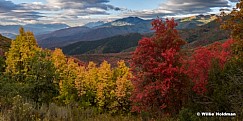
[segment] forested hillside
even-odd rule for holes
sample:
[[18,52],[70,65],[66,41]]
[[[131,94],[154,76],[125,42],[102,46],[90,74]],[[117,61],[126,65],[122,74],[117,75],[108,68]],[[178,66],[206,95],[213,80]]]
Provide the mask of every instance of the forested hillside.
[[9,48],[11,43],[11,39],[5,37],[0,34],[0,55],[3,55],[5,51],[6,52]]
[[142,37],[143,35],[136,33],[132,34],[124,35],[120,35],[108,38],[95,41],[83,41],[79,42],[66,46],[62,48],[64,53],[69,55],[73,55],[84,54],[84,53],[89,54],[93,54],[112,53],[117,53],[122,52],[122,51],[132,47],[136,47],[138,43],[138,42]]

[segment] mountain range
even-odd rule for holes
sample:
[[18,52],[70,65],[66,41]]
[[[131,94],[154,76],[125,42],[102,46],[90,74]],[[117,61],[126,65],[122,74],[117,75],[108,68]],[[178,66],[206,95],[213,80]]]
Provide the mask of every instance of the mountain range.
[[67,28],[71,27],[65,24],[27,24],[25,25],[0,25],[0,34],[1,34],[9,38],[14,39],[18,33],[20,31],[18,31],[21,26],[25,28],[25,30],[30,31],[31,31],[36,35],[44,34],[52,32],[58,30],[66,28]]
[[[133,52],[138,44],[138,41],[143,37],[148,37],[152,36],[152,33],[143,34],[139,33],[129,33],[131,34],[119,35],[94,41],[80,41],[66,46],[60,47],[62,48],[64,53],[69,55],[90,54],[97,54],[112,53],[127,52]],[[188,44],[183,47],[188,47],[192,48],[193,47],[202,46],[213,43],[213,42],[227,39],[229,36],[229,32],[224,30],[220,30],[220,24],[215,18],[211,18],[211,21],[206,22],[202,25],[197,27],[186,29],[182,29],[178,30],[182,38],[188,42]],[[186,20],[182,20],[180,21],[187,22],[197,17],[191,17]],[[209,16],[205,16],[203,17],[207,17]],[[195,23],[197,22],[192,22]]]
[[[136,17],[128,17],[126,18],[119,19],[111,22],[103,22],[104,24],[101,22],[95,23],[93,22],[89,24],[86,24],[86,26],[72,27],[55,31],[47,34],[38,35],[37,38],[38,43],[41,47],[46,48],[51,48],[62,47],[67,46],[74,43],[82,41],[94,41],[107,38],[114,36],[121,35],[126,35],[132,33],[136,33],[143,34],[150,33],[152,32],[151,27],[151,21],[153,20],[146,20]],[[180,25],[176,28],[178,29],[190,29],[207,24],[207,23],[216,19],[218,15],[199,15],[201,16],[187,17],[189,18],[177,19],[176,22]],[[89,25],[90,27],[87,26]]]

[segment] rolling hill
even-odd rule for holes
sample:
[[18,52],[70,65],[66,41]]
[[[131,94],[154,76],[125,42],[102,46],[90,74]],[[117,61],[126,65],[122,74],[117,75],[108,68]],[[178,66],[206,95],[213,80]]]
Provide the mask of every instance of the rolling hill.
[[82,41],[66,46],[62,48],[64,53],[70,55],[84,54],[85,53],[93,54],[112,53],[118,53],[123,51],[132,47],[136,47],[138,42],[144,35],[138,33],[135,33],[131,34],[123,35],[119,35],[112,37],[103,39],[95,41]]

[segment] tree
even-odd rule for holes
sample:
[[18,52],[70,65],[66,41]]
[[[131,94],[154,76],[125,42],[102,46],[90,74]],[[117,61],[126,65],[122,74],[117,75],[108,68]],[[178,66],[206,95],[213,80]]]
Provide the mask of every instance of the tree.
[[36,52],[41,50],[38,46],[34,36],[32,32],[25,32],[23,28],[21,27],[19,31],[20,33],[21,34],[16,37],[16,40],[11,41],[11,46],[9,50],[6,54],[6,71],[7,73],[11,73],[12,76],[15,77],[16,81],[20,81],[19,82],[23,81],[26,77],[26,75],[29,70],[29,63],[28,65],[30,58],[32,58],[36,53]]
[[98,78],[97,79],[97,91],[96,95],[97,105],[98,106],[100,110],[106,110],[108,109],[111,102],[111,100],[115,98],[114,83],[112,79],[112,72],[110,64],[106,61],[102,62],[102,63],[98,69],[99,69],[98,73],[97,74]]
[[52,62],[53,62],[56,69],[56,73],[60,74],[59,75],[59,79],[60,77],[59,81],[60,79],[64,78],[65,74],[64,72],[67,68],[67,59],[65,55],[63,53],[61,49],[57,48],[53,51],[53,52],[51,56]]
[[131,104],[129,99],[133,88],[130,80],[131,74],[128,67],[126,66],[124,61],[120,61],[116,64],[119,66],[111,70],[110,64],[106,61],[105,61],[99,66],[101,67],[96,67],[96,64],[90,61],[87,67],[80,66],[80,71],[78,74],[78,76],[75,81],[75,86],[78,91],[78,92],[79,99],[78,100],[82,107],[88,107],[93,106],[98,107],[99,111],[107,111],[111,113],[122,113],[130,111],[130,106]]
[[79,71],[78,77],[75,81],[75,87],[76,87],[78,91],[79,101],[81,104],[81,106],[85,107],[92,106],[96,106],[96,101],[95,103],[96,98],[97,82],[98,77],[97,72],[98,74],[98,68],[97,68],[95,63],[91,62],[90,61],[87,67],[80,66],[80,73]]
[[113,105],[113,111],[116,112],[125,112],[130,111],[131,107],[131,103],[130,98],[133,88],[133,86],[131,82],[130,78],[132,78],[132,75],[130,71],[130,68],[126,66],[125,61],[122,60],[117,62],[117,66],[114,70],[113,75],[113,80],[115,80],[115,87],[116,85],[115,92],[116,98],[113,102],[112,107]]
[[69,104],[73,102],[78,100],[78,92],[76,88],[75,87],[75,81],[78,77],[79,69],[79,65],[73,61],[75,60],[71,58],[68,58],[67,61],[66,66],[67,68],[62,72],[60,72],[61,75],[59,79],[60,79],[59,84],[60,90],[60,94],[58,98],[62,100],[65,104]]
[[30,59],[30,63],[29,66],[30,68],[27,75],[28,75],[26,78],[26,82],[28,85],[29,86],[25,89],[27,93],[27,97],[31,98],[32,99],[37,103],[43,103],[47,104],[51,102],[53,98],[57,96],[58,94],[58,83],[56,83],[57,78],[57,74],[55,73],[55,69],[54,65],[51,60],[51,52],[47,50],[43,50],[37,53],[36,53],[34,57]]
[[149,111],[159,112],[163,110],[170,113],[178,113],[178,112],[182,105],[184,92],[184,88],[187,82],[185,79],[185,75],[181,67],[181,57],[180,50],[181,46],[185,44],[185,41],[181,39],[176,29],[174,28],[178,25],[174,21],[174,19],[170,20],[166,19],[165,23],[161,19],[157,19],[152,22],[153,30],[155,30],[155,35],[151,38],[144,38],[138,42],[139,44],[134,53],[132,58],[131,67],[132,73],[133,75],[132,82],[134,86],[134,91],[131,98],[133,102],[133,111]]
[[5,68],[5,61],[4,57],[0,56],[0,76],[1,76],[5,69],[4,66]]
[[236,8],[233,8],[232,12],[229,15],[229,19],[227,19],[221,27],[221,28],[226,29],[231,31],[231,37],[236,41],[234,45],[234,52],[238,55],[239,59],[242,59],[243,43],[243,0],[239,0],[239,3],[236,4]]
[[57,86],[55,83],[56,77],[55,69],[53,64],[51,60],[51,52],[47,50],[43,50],[39,48],[32,32],[25,32],[23,28],[20,28],[20,34],[15,38],[17,39],[12,41],[11,46],[9,50],[6,55],[6,71],[5,76],[8,78],[3,81],[7,81],[5,86],[6,90],[11,90],[10,94],[11,93],[15,94],[19,94],[33,100],[37,103],[49,103],[52,99],[52,98],[56,96],[58,91]]
[[208,83],[209,79],[208,81],[209,72],[212,67],[214,61],[216,61],[218,63],[221,70],[224,68],[224,64],[229,60],[232,58],[231,46],[234,42],[234,40],[230,39],[223,43],[216,42],[211,45],[204,47],[195,48],[194,52],[192,53],[191,57],[188,58],[187,64],[183,65],[189,67],[185,67],[187,71],[185,71],[194,84],[193,89],[197,94],[205,94],[206,91],[207,93],[207,89],[206,87]]

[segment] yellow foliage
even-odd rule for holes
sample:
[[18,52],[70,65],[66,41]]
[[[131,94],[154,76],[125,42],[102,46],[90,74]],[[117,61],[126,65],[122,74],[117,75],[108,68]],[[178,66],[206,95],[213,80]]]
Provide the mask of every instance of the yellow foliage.
[[[37,52],[41,51],[41,48],[39,48],[36,41],[34,36],[32,32],[25,32],[23,28],[20,28],[20,36],[19,34],[16,38],[16,40],[11,41],[11,45],[9,50],[10,51],[6,52],[6,71],[7,73],[11,73],[13,76],[17,74],[22,75],[20,76],[25,76],[30,67],[29,66],[29,62],[34,56]],[[19,79],[16,81],[20,81]]]
[[132,84],[130,80],[128,79],[131,77],[131,73],[129,72],[129,68],[126,66],[124,61],[119,61],[117,64],[117,68],[111,69],[111,68],[110,64],[106,61],[105,61],[97,68],[95,63],[91,62],[89,62],[88,66],[84,68],[85,67],[80,67],[82,68],[78,75],[78,77],[75,81],[75,87],[77,88],[80,99],[84,101],[89,104],[89,105],[94,104],[93,106],[97,106],[101,111],[106,110],[107,110],[113,113],[116,113],[120,111],[129,111],[130,103],[129,98],[131,94],[132,89]]

